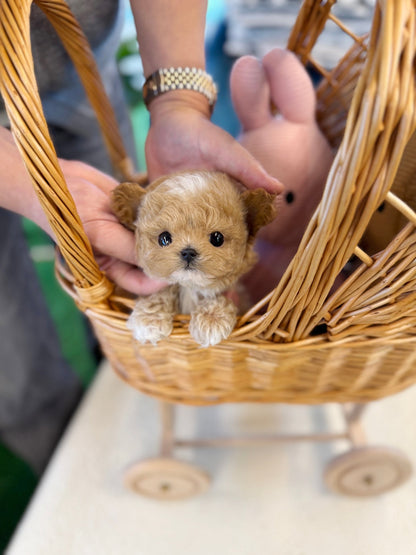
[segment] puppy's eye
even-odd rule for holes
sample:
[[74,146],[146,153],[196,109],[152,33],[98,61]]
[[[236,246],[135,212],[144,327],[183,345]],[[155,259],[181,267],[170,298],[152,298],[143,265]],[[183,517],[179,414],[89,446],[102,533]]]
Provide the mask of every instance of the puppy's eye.
[[222,233],[218,231],[216,231],[210,234],[210,243],[215,247],[220,247],[224,242],[224,237]]
[[172,238],[171,234],[167,231],[165,231],[161,233],[158,238],[158,243],[161,247],[165,247],[172,243]]

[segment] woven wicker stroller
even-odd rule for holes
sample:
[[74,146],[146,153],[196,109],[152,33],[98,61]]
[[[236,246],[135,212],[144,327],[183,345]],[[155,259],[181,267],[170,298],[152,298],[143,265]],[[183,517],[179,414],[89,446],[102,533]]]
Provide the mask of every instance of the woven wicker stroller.
[[[347,424],[346,434],[356,448],[332,462],[327,473],[329,486],[343,493],[365,495],[389,490],[408,478],[411,466],[405,456],[391,449],[362,447],[363,437],[358,424],[363,404],[399,392],[416,382],[416,212],[396,194],[395,176],[416,125],[415,94],[415,0],[377,0],[370,36],[357,37],[330,13],[335,0],[304,1],[287,45],[306,63],[312,64],[323,77],[318,89],[318,122],[337,153],[328,177],[323,197],[285,274],[273,291],[240,319],[229,340],[203,351],[191,339],[187,328],[188,316],[177,315],[173,335],[156,347],[136,344],[125,324],[134,303],[126,296],[114,293],[113,285],[100,271],[69,194],[50,139],[37,92],[30,54],[29,17],[31,0],[0,0],[0,84],[15,138],[58,242],[57,275],[62,285],[91,321],[106,357],[120,377],[135,388],[162,401],[164,428],[161,458],[140,463],[128,473],[131,484],[140,492],[163,497],[188,496],[207,485],[205,473],[170,457],[175,443],[172,431],[171,411],[174,403],[201,405],[237,402],[317,404],[336,402],[344,405]],[[74,61],[95,110],[115,168],[125,178],[130,178],[133,170],[125,154],[114,117],[104,93],[85,38],[62,0],[35,0],[53,24]],[[352,45],[334,69],[327,71],[314,61],[313,49],[328,22],[337,25],[352,38]],[[377,254],[364,252],[361,240],[382,202],[401,217],[403,224]],[[353,255],[359,262],[358,267],[334,292],[332,284]],[[313,439],[337,439],[329,434]]]

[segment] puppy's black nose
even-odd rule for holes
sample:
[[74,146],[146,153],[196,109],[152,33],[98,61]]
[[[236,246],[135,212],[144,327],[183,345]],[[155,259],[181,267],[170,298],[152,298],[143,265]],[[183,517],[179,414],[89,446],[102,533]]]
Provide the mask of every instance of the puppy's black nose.
[[196,250],[190,247],[188,247],[183,249],[180,253],[182,259],[189,264],[198,256],[198,254]]

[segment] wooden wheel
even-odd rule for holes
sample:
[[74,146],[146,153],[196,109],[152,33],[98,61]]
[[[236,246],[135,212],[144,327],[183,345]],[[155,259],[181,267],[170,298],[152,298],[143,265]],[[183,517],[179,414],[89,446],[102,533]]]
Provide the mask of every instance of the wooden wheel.
[[125,485],[136,493],[152,498],[168,500],[182,499],[196,495],[206,490],[210,482],[209,475],[202,470],[188,463],[170,458],[155,458],[146,460],[135,464],[126,471],[124,478]]
[[411,463],[405,455],[399,451],[391,448],[381,447],[362,447],[356,448],[333,459],[327,467],[324,478],[327,485],[332,491],[341,494],[353,496],[369,496],[382,494],[395,488],[407,481],[412,473]]

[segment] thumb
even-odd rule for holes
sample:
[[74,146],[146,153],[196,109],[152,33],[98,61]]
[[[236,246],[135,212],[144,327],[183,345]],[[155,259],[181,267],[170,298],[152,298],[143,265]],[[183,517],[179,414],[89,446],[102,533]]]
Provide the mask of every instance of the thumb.
[[262,188],[270,192],[280,194],[283,190],[283,186],[281,182],[270,175],[256,159],[238,142],[224,131],[225,141],[217,142],[217,151],[215,154],[215,168],[226,173],[227,173],[239,181],[249,189]]
[[101,270],[115,283],[124,289],[136,295],[149,295],[156,292],[165,287],[168,283],[158,280],[153,280],[145,275],[138,267],[129,264],[122,261],[106,255],[97,255],[96,258]]
[[255,129],[263,126],[272,119],[270,100],[270,91],[265,72],[261,62],[256,58],[252,56],[243,56],[236,61],[231,71],[230,78],[230,90],[232,102],[236,113],[244,131]]

